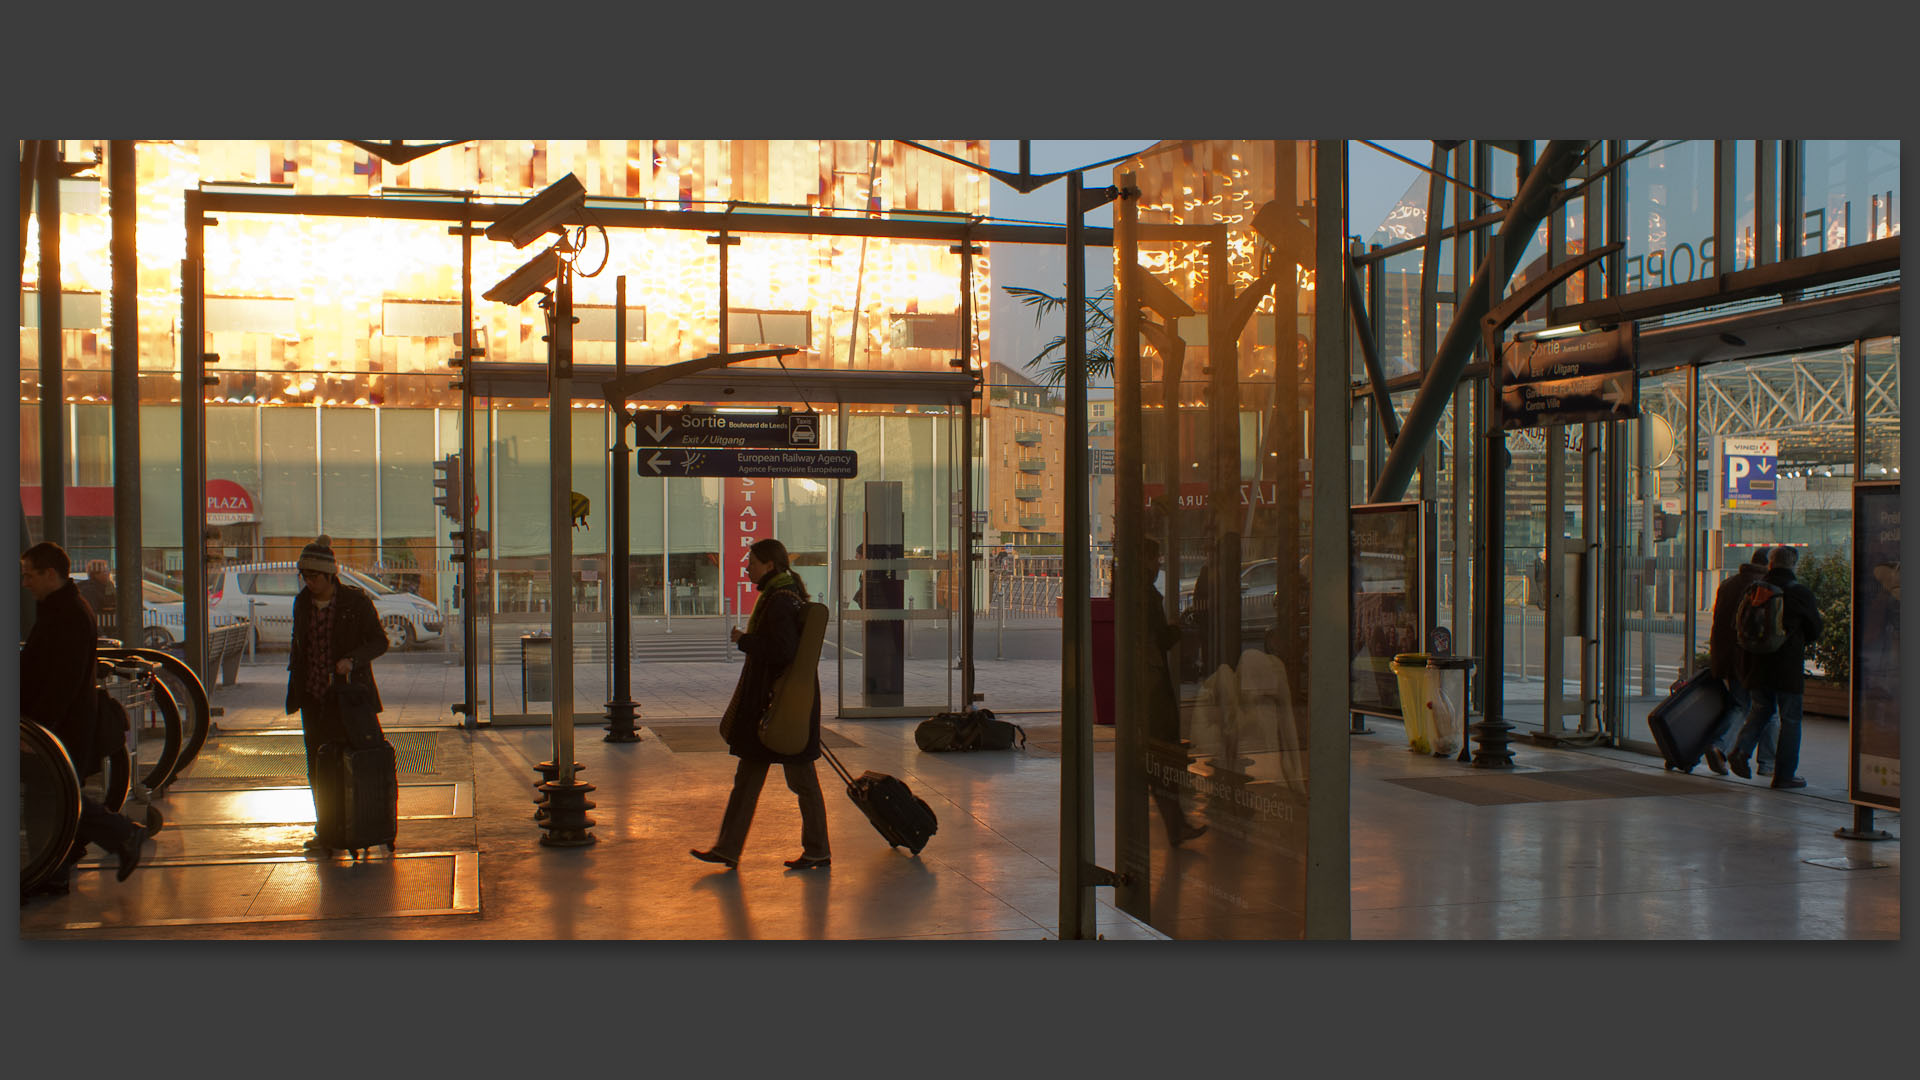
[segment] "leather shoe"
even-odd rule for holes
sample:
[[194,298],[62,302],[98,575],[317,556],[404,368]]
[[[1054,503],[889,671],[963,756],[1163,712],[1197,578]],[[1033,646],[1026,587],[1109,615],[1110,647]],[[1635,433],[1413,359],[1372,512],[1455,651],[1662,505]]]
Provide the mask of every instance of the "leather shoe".
[[1708,746],[1705,752],[1705,760],[1712,772],[1718,775],[1727,775],[1729,770],[1726,755],[1718,747]]
[[147,837],[147,831],[143,826],[134,825],[129,837],[121,844],[117,852],[118,864],[116,875],[117,881],[125,882],[140,862],[143,845]]
[[1807,786],[1807,781],[1803,778],[1795,777],[1776,778],[1770,786],[1775,789],[1792,789],[1803,788]]
[[690,853],[694,858],[711,863],[717,863],[726,866],[729,870],[736,869],[738,860],[709,850],[704,851],[693,848]]
[[1743,779],[1749,779],[1752,775],[1745,757],[1739,756],[1728,756],[1727,762],[1733,774]]
[[819,868],[826,868],[830,866],[830,857],[811,858],[804,855],[795,859],[785,861],[784,865],[793,870],[807,870]]

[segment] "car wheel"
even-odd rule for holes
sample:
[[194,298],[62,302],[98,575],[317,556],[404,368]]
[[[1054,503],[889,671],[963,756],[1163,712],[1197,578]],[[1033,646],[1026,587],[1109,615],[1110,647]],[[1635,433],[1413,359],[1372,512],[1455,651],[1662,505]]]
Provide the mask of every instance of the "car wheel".
[[173,643],[173,638],[165,629],[158,627],[145,627],[142,633],[142,647],[153,649],[165,649],[171,647]]
[[382,621],[392,643],[403,648],[411,647],[415,642],[415,634],[411,622],[403,617],[394,616]]

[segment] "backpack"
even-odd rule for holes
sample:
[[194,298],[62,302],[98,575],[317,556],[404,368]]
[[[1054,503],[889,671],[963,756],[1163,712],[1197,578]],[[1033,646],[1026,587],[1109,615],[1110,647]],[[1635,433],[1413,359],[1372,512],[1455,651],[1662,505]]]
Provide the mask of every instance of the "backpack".
[[1755,583],[1742,596],[1734,616],[1735,637],[1740,647],[1748,653],[1764,654],[1777,652],[1785,643],[1788,634],[1784,625],[1784,591],[1775,584],[1763,580]]
[[940,752],[1011,749],[1025,744],[1025,732],[1017,725],[995,719],[990,709],[982,708],[963,713],[948,712],[935,715],[916,727],[914,735],[917,746],[924,752]]

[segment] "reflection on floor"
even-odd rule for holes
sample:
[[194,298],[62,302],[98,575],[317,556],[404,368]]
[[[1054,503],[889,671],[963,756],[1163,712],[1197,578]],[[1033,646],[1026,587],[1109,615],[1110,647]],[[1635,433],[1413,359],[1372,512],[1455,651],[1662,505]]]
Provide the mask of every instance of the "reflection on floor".
[[[1059,794],[1058,717],[1020,717],[1034,743],[1020,751],[928,755],[913,745],[913,720],[833,720],[827,729],[850,771],[886,771],[905,780],[939,815],[939,833],[918,857],[887,846],[823,765],[834,861],[830,870],[788,871],[781,862],[798,854],[799,813],[777,770],[769,779],[738,871],[690,860],[687,849],[712,844],[736,763],[693,723],[644,727],[642,742],[609,745],[583,725],[573,746],[593,807],[593,845],[548,848],[534,814],[536,764],[553,759],[552,733],[544,728],[442,729],[432,733],[435,775],[402,774],[400,853],[360,863],[302,858],[312,802],[297,784],[186,776],[157,804],[168,821],[124,885],[97,851],[74,875],[70,894],[26,900],[19,929],[24,938],[932,939],[1040,939],[1059,934]],[[1351,935],[1356,938],[1895,939],[1899,936],[1899,844],[1836,839],[1852,813],[1835,781],[1845,727],[1809,723],[1805,770],[1815,783],[1800,793],[1705,774],[1673,775],[1641,754],[1515,745],[1518,770],[1503,775],[1408,751],[1399,725],[1377,719],[1350,740]],[[1289,937],[1300,924],[1306,837],[1299,763],[1263,746],[1233,766],[1198,748],[1183,770],[1184,813],[1208,831],[1171,849],[1160,812],[1149,806],[1152,872],[1143,891],[1154,929],[1116,909],[1112,888],[1095,891],[1097,930],[1108,937]],[[1114,756],[1099,754],[1095,768],[1095,863],[1114,868]],[[1881,814],[1875,823],[1899,835],[1899,814]],[[1113,747],[1112,729],[1099,728],[1095,745]]]

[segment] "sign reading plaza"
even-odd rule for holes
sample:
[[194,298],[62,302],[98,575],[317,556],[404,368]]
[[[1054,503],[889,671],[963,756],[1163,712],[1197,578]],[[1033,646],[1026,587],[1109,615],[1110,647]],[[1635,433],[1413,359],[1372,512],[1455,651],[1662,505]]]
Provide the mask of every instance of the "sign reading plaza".
[[638,453],[636,466],[639,477],[717,477],[851,479],[858,475],[857,452],[841,450],[761,449],[699,449],[677,448]]
[[692,409],[672,411],[648,411],[637,414],[635,426],[642,446],[767,448],[795,448],[816,449],[821,445],[817,412],[792,413],[783,408],[777,411],[744,412]]
[[1639,416],[1637,374],[1634,369],[1636,338],[1635,326],[1629,323],[1611,330],[1553,338],[1516,340],[1503,348],[1497,372],[1501,383],[1502,427],[1508,430],[1558,424],[1571,424],[1631,419]]

